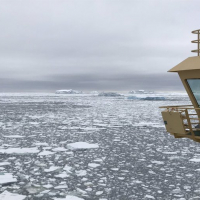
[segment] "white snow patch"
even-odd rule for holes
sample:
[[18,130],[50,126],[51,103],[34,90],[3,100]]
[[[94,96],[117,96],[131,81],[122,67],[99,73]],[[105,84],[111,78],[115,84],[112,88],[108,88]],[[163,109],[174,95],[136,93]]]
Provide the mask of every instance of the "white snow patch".
[[46,172],[50,172],[58,170],[60,167],[54,166],[52,166],[48,169],[43,170]]
[[46,143],[41,143],[39,142],[34,144],[37,146],[48,146],[48,144]]
[[74,142],[76,143],[71,143],[67,145],[67,149],[68,148],[72,150],[81,150],[88,149],[99,148],[99,145],[97,144],[90,144],[86,142]]
[[156,199],[154,197],[150,195],[146,195],[145,198],[152,199]]
[[8,162],[0,162],[0,166],[4,166],[9,165],[11,164]]
[[97,190],[96,195],[100,196],[99,195],[103,194],[103,191],[98,191]]
[[68,172],[69,173],[71,173],[72,167],[71,167],[67,165],[64,165],[66,166],[62,169]]
[[176,155],[178,153],[176,152],[161,152],[164,154],[172,155]]
[[7,136],[3,135],[4,138],[24,138],[26,136],[16,135],[9,135]]
[[13,183],[17,182],[17,179],[13,177],[12,173],[3,173],[1,174],[0,172],[0,186],[2,184]]
[[55,189],[67,189],[69,187],[66,185],[58,185],[60,186],[56,186]]
[[86,195],[84,194],[87,194],[87,192],[79,188],[76,189],[78,193]]
[[77,169],[76,174],[78,176],[86,176],[87,172],[86,170],[80,170],[78,171]]
[[65,173],[67,172],[63,172],[57,175],[55,175],[55,177],[60,178],[65,178],[69,177],[69,174]]
[[27,197],[26,196],[17,194],[11,193],[7,191],[4,191],[4,192],[0,194],[0,200],[23,200]]
[[133,126],[138,127],[142,126],[149,127],[166,127],[162,124],[161,124],[150,122],[139,122],[141,123],[133,124]]
[[111,168],[112,171],[118,171],[120,169],[118,168]]
[[68,195],[64,198],[54,198],[54,200],[85,200],[82,198],[80,198],[76,196]]
[[43,151],[39,153],[38,156],[46,156],[50,155],[55,154],[55,152],[47,151]]
[[151,163],[161,165],[165,163],[162,161],[151,161]]
[[200,158],[192,158],[194,159],[190,159],[189,161],[194,162],[200,162]]
[[6,149],[0,149],[0,153],[11,154],[34,154],[39,152],[40,151],[36,148],[10,148]]
[[52,151],[59,152],[65,151],[67,150],[63,147],[60,147],[52,149]]
[[89,163],[88,166],[92,168],[95,168],[100,166],[100,164],[93,163]]

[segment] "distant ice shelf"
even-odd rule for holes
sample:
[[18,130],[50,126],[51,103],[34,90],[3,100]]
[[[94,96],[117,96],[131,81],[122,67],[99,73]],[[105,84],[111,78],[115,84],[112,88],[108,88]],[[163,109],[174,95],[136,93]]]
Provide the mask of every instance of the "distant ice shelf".
[[154,92],[155,91],[151,91],[139,90],[133,90],[128,92],[130,93],[128,94],[153,94]]
[[127,99],[130,100],[139,100],[154,101],[164,101],[167,99],[165,97],[157,96],[152,96],[142,97],[132,96],[128,96]]
[[102,92],[97,95],[99,96],[112,97],[116,97],[123,96],[121,94],[113,92]]
[[82,91],[73,90],[71,89],[66,89],[68,90],[62,89],[64,90],[58,90],[54,93],[59,94],[82,94]]

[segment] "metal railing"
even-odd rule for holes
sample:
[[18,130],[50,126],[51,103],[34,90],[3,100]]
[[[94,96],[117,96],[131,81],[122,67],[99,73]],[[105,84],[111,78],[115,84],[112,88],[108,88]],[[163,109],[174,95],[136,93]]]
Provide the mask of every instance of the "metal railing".
[[190,105],[182,105],[178,106],[163,106],[159,108],[167,110],[169,112],[179,112],[181,114],[181,118],[182,118],[185,129],[186,134],[190,132],[192,137],[200,139],[200,136],[196,136],[195,133],[195,131],[200,131],[200,117],[199,119],[200,113],[200,108],[194,108],[194,106]]
[[198,54],[199,57],[200,53],[200,29],[198,30],[196,30],[192,31],[193,34],[197,34],[197,38],[199,39],[191,41],[192,43],[196,43],[197,45],[197,49],[195,50],[190,51]]

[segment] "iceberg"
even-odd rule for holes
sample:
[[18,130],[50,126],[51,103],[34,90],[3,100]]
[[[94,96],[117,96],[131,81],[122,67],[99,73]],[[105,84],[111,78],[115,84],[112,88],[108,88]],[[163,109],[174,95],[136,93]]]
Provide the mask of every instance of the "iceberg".
[[73,89],[70,89],[66,90],[58,90],[54,93],[59,94],[82,94],[82,91],[72,90]]

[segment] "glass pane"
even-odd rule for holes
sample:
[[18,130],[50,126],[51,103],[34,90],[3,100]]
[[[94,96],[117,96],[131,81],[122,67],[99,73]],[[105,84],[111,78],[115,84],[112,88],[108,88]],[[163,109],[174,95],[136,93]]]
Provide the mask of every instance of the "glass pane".
[[196,100],[199,106],[200,106],[200,79],[187,79],[187,81],[189,85]]

